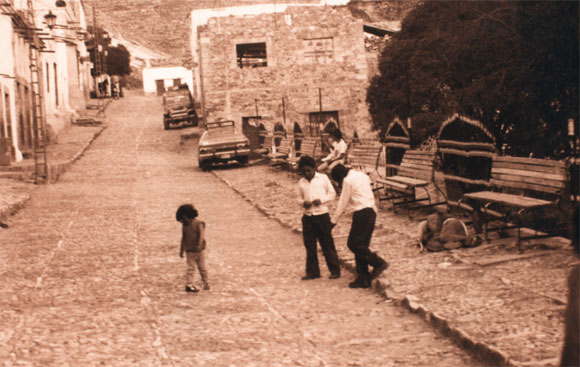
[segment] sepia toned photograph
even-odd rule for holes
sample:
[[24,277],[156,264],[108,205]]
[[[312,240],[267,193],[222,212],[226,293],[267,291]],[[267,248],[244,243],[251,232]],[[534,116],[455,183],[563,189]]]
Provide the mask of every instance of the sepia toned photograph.
[[580,1],[569,0],[0,0],[0,367],[580,367],[580,105]]

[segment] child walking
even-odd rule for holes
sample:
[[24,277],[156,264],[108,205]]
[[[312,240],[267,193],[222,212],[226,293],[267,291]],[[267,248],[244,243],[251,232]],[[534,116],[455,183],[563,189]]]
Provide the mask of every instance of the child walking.
[[176,220],[182,223],[182,235],[180,249],[180,257],[183,258],[185,252],[187,265],[186,272],[186,279],[185,292],[197,292],[200,290],[193,285],[194,276],[197,267],[200,274],[204,290],[210,290],[206,265],[206,256],[205,223],[197,218],[199,213],[192,204],[184,204],[179,207],[176,213]]

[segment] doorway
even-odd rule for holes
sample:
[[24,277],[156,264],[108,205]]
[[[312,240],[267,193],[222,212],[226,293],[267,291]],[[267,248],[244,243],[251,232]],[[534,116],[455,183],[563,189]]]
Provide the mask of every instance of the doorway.
[[164,84],[164,80],[155,80],[156,86],[156,91],[158,96],[162,96],[164,94],[165,90]]

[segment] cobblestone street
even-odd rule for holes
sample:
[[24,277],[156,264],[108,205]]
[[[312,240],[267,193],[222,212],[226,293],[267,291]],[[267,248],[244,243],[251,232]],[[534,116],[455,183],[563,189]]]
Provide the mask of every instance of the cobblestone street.
[[[180,139],[183,133],[197,129],[163,131],[161,99],[130,94],[111,104],[107,110],[108,126],[82,157],[62,175],[57,183],[35,188],[26,207],[10,219],[10,229],[0,231],[0,366],[7,366],[345,366],[471,366],[482,365],[418,317],[369,290],[348,289],[352,276],[347,270],[339,280],[328,280],[326,267],[321,260],[322,278],[306,282],[302,280],[305,253],[300,234],[265,215],[236,191],[261,189],[243,186],[244,180],[258,180],[272,189],[262,198],[276,204],[278,188],[287,196],[286,186],[256,175],[269,168],[263,166],[223,169],[210,173],[198,170],[194,143]],[[184,202],[194,203],[207,225],[208,267],[212,290],[191,294],[184,292],[185,261],[179,258],[180,225],[175,219],[176,208]],[[295,208],[280,200],[276,217],[286,216],[298,224]],[[345,233],[348,224],[343,221],[335,234],[338,238]],[[395,274],[405,263],[394,261]],[[409,244],[409,235],[400,233],[404,243]],[[343,257],[345,239],[338,243]],[[392,281],[402,283],[400,272]],[[386,231],[384,222],[376,232]],[[387,252],[387,260],[395,256]]]

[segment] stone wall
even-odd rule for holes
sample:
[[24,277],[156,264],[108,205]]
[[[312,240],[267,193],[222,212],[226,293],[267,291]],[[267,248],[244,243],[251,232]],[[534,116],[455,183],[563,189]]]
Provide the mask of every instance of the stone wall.
[[[200,9],[221,8],[254,4],[271,3],[272,0],[123,0],[83,0],[88,23],[93,24],[93,5],[95,5],[97,16],[97,22],[107,30],[121,34],[124,38],[165,54],[171,55],[171,59],[163,63],[175,66],[191,66],[191,53],[189,39],[191,32],[190,26],[191,22],[190,16],[191,10]],[[383,19],[394,20],[399,20],[420,1],[417,0],[382,0],[378,1],[350,1],[350,9],[359,9],[367,13],[372,21],[378,21]],[[290,3],[319,3],[319,0],[276,0],[277,4]]]
[[[124,38],[135,42],[148,48],[170,55],[171,59],[158,63],[157,67],[165,64],[175,66],[191,66],[191,53],[189,39],[190,33],[190,14],[192,10],[250,4],[269,3],[269,0],[127,0],[83,0],[88,23],[93,24],[93,4],[97,15],[97,23],[109,31],[120,33]],[[278,3],[293,2],[291,1],[279,0]],[[319,1],[305,0],[306,3]]]
[[[275,122],[283,122],[285,112],[286,131],[290,131],[295,121],[306,131],[309,124],[309,113],[320,111],[322,102],[322,111],[338,111],[340,127],[350,136],[356,130],[359,135],[365,135],[370,129],[369,115],[365,101],[366,91],[368,84],[367,63],[364,44],[363,21],[354,18],[347,7],[290,7],[283,13],[238,17],[233,16],[210,19],[209,24],[198,29],[201,58],[201,70],[205,112],[209,120],[221,117],[233,119],[240,124],[243,117],[262,115],[267,124],[266,128],[271,131]],[[267,52],[267,67],[241,68],[237,65],[236,44],[250,43],[265,42]],[[312,62],[309,52],[316,48],[313,43],[322,42],[322,47],[327,51],[331,50],[331,57],[325,59],[325,63]]]

